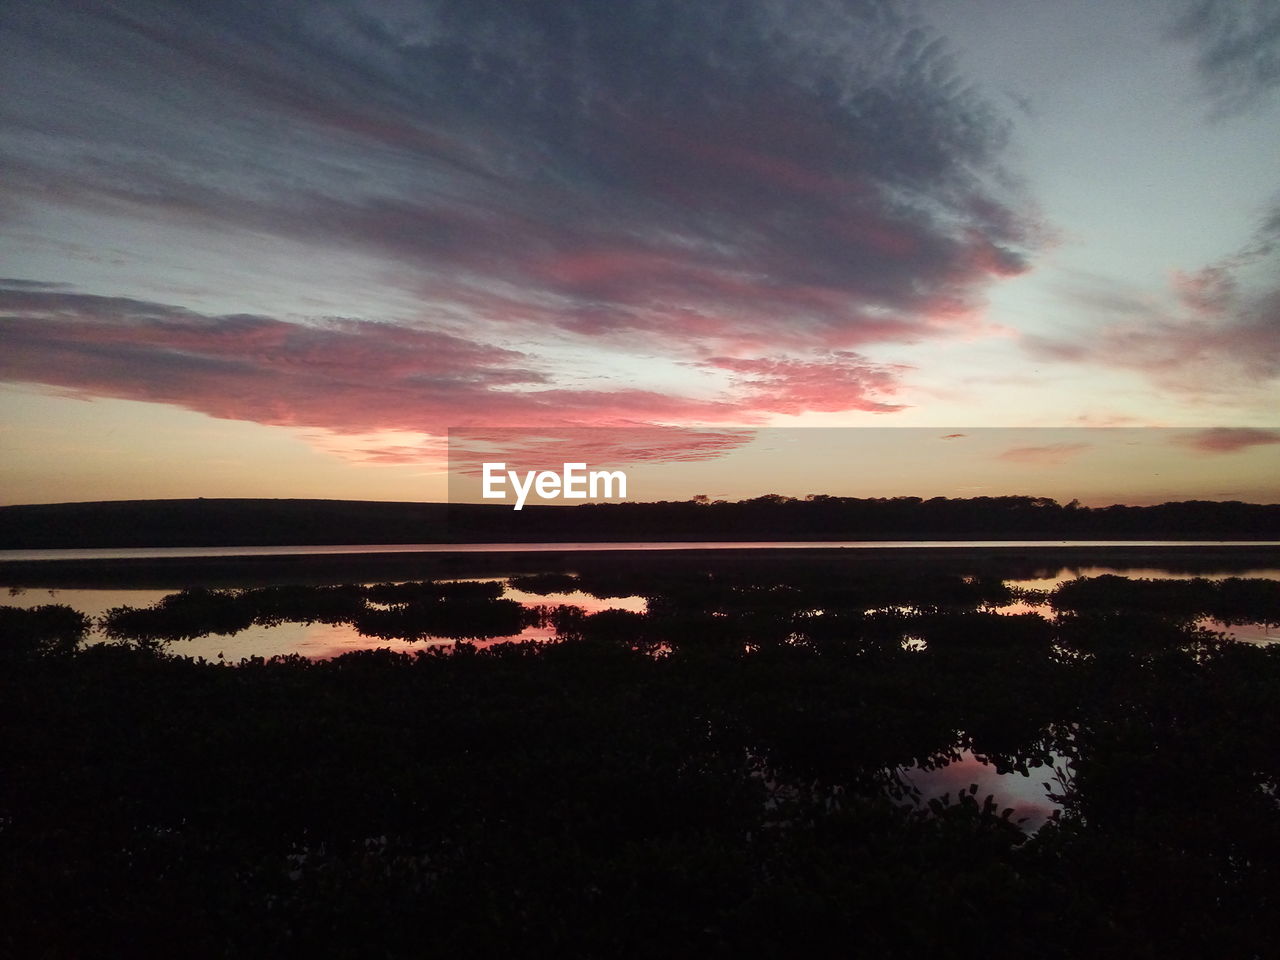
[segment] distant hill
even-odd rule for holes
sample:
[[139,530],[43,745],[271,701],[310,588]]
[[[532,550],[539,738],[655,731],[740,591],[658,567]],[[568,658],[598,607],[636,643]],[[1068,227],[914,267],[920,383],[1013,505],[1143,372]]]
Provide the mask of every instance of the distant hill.
[[676,502],[530,506],[517,513],[507,505],[282,499],[199,499],[114,501],[0,506],[0,549],[127,547],[441,543],[453,542],[771,540],[969,539],[1280,539],[1280,504],[1189,501],[1142,507],[1120,505],[1092,508],[1026,496],[956,499],[812,497],[800,500],[770,495],[738,502]]

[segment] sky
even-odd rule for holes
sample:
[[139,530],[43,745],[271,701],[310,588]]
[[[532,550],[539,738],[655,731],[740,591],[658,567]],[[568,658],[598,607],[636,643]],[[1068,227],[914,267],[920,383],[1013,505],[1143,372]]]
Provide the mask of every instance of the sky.
[[[1159,499],[1280,499],[1280,5],[1257,0],[491,0],[204,2],[13,0],[0,9],[0,503],[199,496],[444,500],[449,430],[498,430],[509,436],[593,428],[619,439],[664,429],[662,444],[624,442],[600,458],[674,467],[660,494],[968,495],[971,490],[1141,503]],[[820,456],[741,459],[741,431],[908,429],[903,437],[1002,437],[992,427],[1050,432],[988,450],[980,485],[955,453],[930,458],[927,472],[881,471],[856,483]],[[1154,428],[1180,478],[1141,485],[1088,455],[1104,432]],[[1049,435],[1088,427],[1087,441]]]

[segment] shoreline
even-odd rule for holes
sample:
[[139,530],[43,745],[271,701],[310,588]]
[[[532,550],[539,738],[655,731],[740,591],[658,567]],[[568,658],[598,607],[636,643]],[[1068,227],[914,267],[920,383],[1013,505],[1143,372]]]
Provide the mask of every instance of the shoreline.
[[263,585],[273,583],[311,584],[511,576],[533,573],[609,569],[624,572],[692,573],[714,569],[742,572],[782,566],[795,573],[813,569],[921,569],[1010,577],[1051,566],[1147,566],[1171,573],[1242,573],[1262,567],[1280,567],[1280,545],[1270,544],[1171,541],[1168,546],[1099,544],[1025,546],[1011,540],[1009,546],[904,546],[884,547],[812,546],[744,548],[725,547],[660,547],[595,549],[574,544],[562,549],[550,544],[543,549],[261,555],[0,561],[0,586],[30,588],[94,588],[107,587],[170,588]]

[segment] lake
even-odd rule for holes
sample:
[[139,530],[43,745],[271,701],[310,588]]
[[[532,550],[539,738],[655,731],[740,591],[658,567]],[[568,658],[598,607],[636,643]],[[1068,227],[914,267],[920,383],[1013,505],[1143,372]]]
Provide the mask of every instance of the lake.
[[[949,541],[945,542],[617,544],[382,545],[90,551],[24,551],[26,578],[1,585],[8,605],[25,608],[64,603],[95,622],[86,643],[128,642],[130,626],[155,620],[159,637],[170,654],[224,663],[289,654],[322,660],[361,650],[382,649],[404,653],[466,641],[480,648],[514,642],[550,643],[579,635],[584,625],[599,622],[642,643],[648,621],[693,616],[731,619],[745,625],[748,653],[760,635],[805,644],[847,615],[909,618],[941,608],[1012,617],[1032,614],[1052,623],[1075,614],[1055,608],[1055,592],[1066,582],[1119,578],[1154,584],[1181,581],[1212,593],[1216,584],[1280,580],[1280,566],[1266,544],[1113,543]],[[1057,808],[1048,786],[1052,772],[1071,773],[1062,758],[1051,753],[1042,767],[1018,772],[999,768],[959,730],[950,748],[926,768],[913,763],[899,767],[896,774],[925,800],[964,791],[970,784],[1011,806],[1029,829],[1037,828]],[[390,581],[303,574],[309,558],[448,552],[512,566],[504,575],[432,577],[426,589],[410,576]],[[223,604],[247,603],[254,608],[219,628],[179,609],[187,595],[170,586],[120,583],[119,576],[95,585],[92,570],[135,561],[150,561],[143,579],[155,576],[155,563],[218,560],[216,583],[181,581],[186,587],[215,588],[208,596]],[[1192,611],[1181,625],[1252,645],[1268,645],[1280,639],[1275,616],[1217,618]],[[81,561],[74,586],[40,582],[41,560]],[[304,568],[263,576],[251,558],[302,557]],[[1141,562],[1118,557],[1111,563],[1073,561],[1071,554],[1096,554],[1142,548]],[[346,614],[308,608],[310,597],[331,602],[338,590],[354,605]],[[405,610],[455,609],[442,630],[437,619],[405,619]],[[924,653],[928,643],[908,631],[903,633],[902,649]],[[293,606],[264,615],[262,605],[283,601]],[[841,594],[842,586],[861,584],[866,596]],[[1239,555],[1200,550],[1204,547],[1240,547]],[[670,642],[651,645],[655,657],[671,653]],[[183,638],[162,640],[166,629]]]
[[[213,632],[169,644],[171,653],[235,662],[242,658],[297,654],[310,657],[331,657],[356,650],[378,648],[409,651],[428,645],[447,645],[457,642],[451,637],[426,635],[416,640],[368,636],[352,624],[286,621],[269,625],[255,624],[230,634]],[[110,610],[119,607],[147,608],[176,593],[170,589],[105,587],[27,587],[0,583],[4,604],[26,608],[49,604],[65,604],[98,621]],[[445,582],[490,583],[501,586],[501,598],[514,600],[529,611],[541,606],[570,606],[589,614],[615,609],[645,614],[649,599],[637,593],[600,597],[583,590],[549,591],[540,595],[511,586],[507,577],[471,577]],[[1181,574],[1152,566],[1063,566],[1044,575],[1003,579],[1008,586],[1030,591],[1051,591],[1063,582],[1080,577],[1118,576],[1146,579],[1183,579]],[[1247,642],[1270,643],[1280,639],[1276,625],[1260,621],[1229,625],[1206,617],[1201,624]],[[482,645],[507,642],[556,640],[557,632],[553,624],[532,624],[510,633],[472,639]],[[1223,579],[1230,576],[1280,581],[1280,566],[1253,568],[1235,572],[1214,571],[1196,574],[1205,579]],[[1048,603],[1019,600],[981,608],[1004,614],[1036,613],[1052,617]],[[94,625],[87,642],[106,642],[108,638],[100,625]]]
[[1256,548],[1280,546],[1280,541],[1188,540],[869,540],[865,541],[723,541],[464,543],[371,544],[198,547],[152,547],[0,550],[0,563],[55,560],[74,560],[320,556],[395,554],[464,554],[657,551],[690,551],[853,550],[987,549],[1016,550],[1058,548],[1184,548],[1229,547]]

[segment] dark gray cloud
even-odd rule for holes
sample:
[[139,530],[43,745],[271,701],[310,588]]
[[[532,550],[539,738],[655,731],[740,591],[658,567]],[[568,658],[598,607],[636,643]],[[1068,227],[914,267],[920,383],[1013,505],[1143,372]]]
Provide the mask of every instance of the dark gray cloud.
[[926,30],[903,2],[796,0],[629,0],[621,3],[473,0],[344,3],[128,2],[9,5],[0,16],[0,52],[11,96],[1,108],[0,163],[13,200],[26,205],[62,204],[216,230],[275,234],[319,246],[358,250],[408,267],[433,298],[490,321],[597,336],[642,336],[673,353],[716,354],[778,346],[822,350],[935,336],[964,323],[990,281],[1023,271],[1039,240],[1035,217],[1001,165],[1007,124],[957,70],[942,40]]
[[19,290],[48,291],[69,289],[69,285],[57,282],[49,282],[15,278],[0,278],[0,289]]
[[1197,51],[1197,63],[1208,94],[1213,98],[1217,110],[1222,113],[1236,113],[1272,96],[1280,85],[1280,6],[1272,0],[1191,0],[1182,4],[1183,8],[1171,31],[1175,38],[1192,43]]

